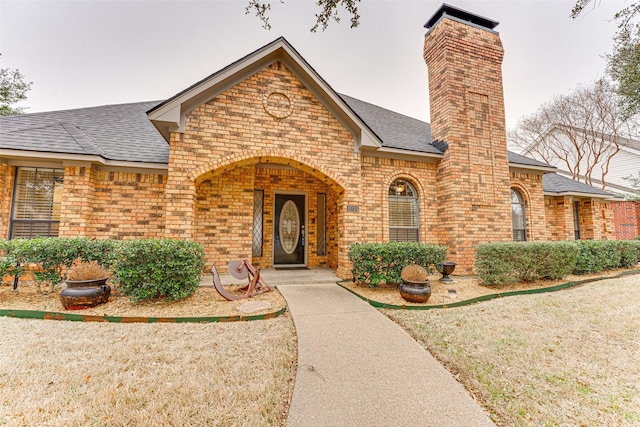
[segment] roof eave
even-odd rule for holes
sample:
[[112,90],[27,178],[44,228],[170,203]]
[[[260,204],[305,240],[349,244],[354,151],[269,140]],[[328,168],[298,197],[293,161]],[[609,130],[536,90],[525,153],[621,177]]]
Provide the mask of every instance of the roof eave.
[[443,154],[415,151],[389,147],[380,147],[378,148],[370,148],[363,150],[363,154],[369,156],[391,158],[402,160],[429,161],[436,161],[443,158]]
[[615,196],[611,194],[599,194],[587,193],[567,191],[568,192],[551,192],[545,191],[542,193],[546,196],[550,196],[554,197],[561,196],[571,196],[575,197],[594,198],[598,198],[606,200],[615,200]]
[[96,155],[88,155],[65,153],[5,149],[0,149],[0,158],[4,158],[9,160],[16,161],[24,160],[31,161],[35,160],[69,162],[76,162],[95,163],[106,166],[113,167],[132,168],[161,170],[168,170],[168,163],[141,162],[131,161],[112,160]]
[[523,164],[515,163],[510,162],[509,165],[510,168],[523,169],[540,171],[546,173],[552,172],[550,173],[557,172],[557,168],[553,166],[540,166]]

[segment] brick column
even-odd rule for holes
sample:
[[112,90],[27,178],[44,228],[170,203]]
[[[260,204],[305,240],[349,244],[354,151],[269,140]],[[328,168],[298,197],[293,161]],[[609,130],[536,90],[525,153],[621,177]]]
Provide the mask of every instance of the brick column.
[[0,161],[0,238],[4,239],[8,237],[8,229],[9,225],[12,196],[14,178],[15,174],[15,168]]
[[[363,219],[360,212],[361,208],[361,204],[359,194],[350,194],[348,196],[343,193],[338,199],[337,207],[338,215],[338,267],[335,274],[342,279],[348,279],[352,277],[351,270],[352,266],[348,259],[348,254],[349,248],[352,244],[364,241],[362,233],[362,223]],[[355,193],[355,191],[350,192]]]
[[596,199],[591,199],[592,209],[593,237],[597,240],[607,240],[614,239],[614,229],[613,212],[608,202]]
[[59,230],[59,237],[93,236],[92,220],[95,186],[94,171],[89,163],[85,165],[67,165],[64,169],[64,177]]
[[165,237],[169,238],[184,239],[193,239],[193,227],[195,211],[195,200],[196,194],[195,187],[195,183],[187,177],[192,168],[194,161],[189,155],[190,151],[184,141],[184,134],[172,132],[170,138],[170,144],[171,148],[166,189],[166,207],[165,216],[166,220],[165,233]]
[[449,260],[459,263],[455,273],[472,273],[476,246],[483,242],[512,240],[509,169],[508,165],[501,66],[503,57],[503,49],[498,33],[492,30],[497,23],[445,5],[427,23],[429,30],[425,37],[424,58],[428,66],[431,115],[431,130],[434,143],[446,151],[438,166],[436,191],[437,196],[440,242],[449,247]]

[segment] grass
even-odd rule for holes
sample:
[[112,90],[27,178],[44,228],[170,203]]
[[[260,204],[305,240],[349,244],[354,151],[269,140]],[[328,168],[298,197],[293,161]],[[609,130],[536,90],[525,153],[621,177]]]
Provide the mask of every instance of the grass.
[[296,341],[292,320],[288,314],[275,319],[249,322],[194,324],[116,324],[49,321],[0,318],[1,341],[0,354],[0,426],[40,425],[46,426],[279,426],[285,423],[296,371]]
[[545,294],[504,298],[466,307],[426,311],[383,311],[392,319],[400,324],[450,369],[480,403],[484,405],[498,425],[521,426],[556,426],[569,425],[592,426],[637,426],[640,422],[640,274],[619,279],[596,282],[567,291]]

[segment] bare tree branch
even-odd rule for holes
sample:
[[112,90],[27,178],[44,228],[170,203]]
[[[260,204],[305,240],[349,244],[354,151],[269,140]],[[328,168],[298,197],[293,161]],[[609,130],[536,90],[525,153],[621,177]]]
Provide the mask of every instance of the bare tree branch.
[[603,189],[606,184],[606,176],[609,171],[611,160],[620,150],[620,145],[623,138],[631,136],[636,124],[636,116],[626,116],[613,87],[605,80],[599,80],[588,86],[579,87],[572,93],[555,97],[549,102],[540,107],[538,111],[521,119],[515,130],[510,133],[511,141],[523,149],[524,153],[542,161],[556,165],[570,173],[573,179],[592,185],[594,178],[601,178]]

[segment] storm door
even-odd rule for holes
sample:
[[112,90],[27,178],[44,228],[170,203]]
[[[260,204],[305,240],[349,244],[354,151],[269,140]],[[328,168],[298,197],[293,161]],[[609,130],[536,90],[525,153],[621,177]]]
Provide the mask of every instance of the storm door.
[[274,266],[304,266],[306,250],[305,205],[306,195],[284,194],[275,194],[274,243]]

